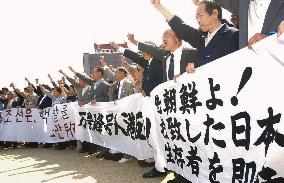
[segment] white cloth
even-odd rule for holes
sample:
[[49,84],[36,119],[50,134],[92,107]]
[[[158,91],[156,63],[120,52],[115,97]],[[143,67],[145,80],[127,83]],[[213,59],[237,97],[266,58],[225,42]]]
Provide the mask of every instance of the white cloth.
[[149,67],[153,59],[152,57],[148,62],[148,65]]
[[263,26],[263,25],[268,8],[271,1],[272,0],[253,0],[255,1],[250,1],[248,16],[248,40],[252,37],[257,33],[261,33]]
[[103,78],[99,80],[97,81],[96,81],[95,85],[95,89],[105,80]]
[[82,90],[82,97],[84,95],[88,88],[88,86],[85,86]]
[[[172,53],[174,56],[174,76],[178,75],[179,73],[180,75],[180,62],[183,48],[182,47],[181,45],[179,48],[178,48],[173,52]],[[169,56],[166,61],[166,66],[167,76],[167,80],[169,80],[168,75],[168,71],[170,63],[171,56]]]
[[207,46],[213,38],[215,35],[220,29],[224,24],[221,24],[220,27],[217,28],[214,32],[210,33],[208,31],[208,34],[206,38],[205,39],[205,47],[207,47]]

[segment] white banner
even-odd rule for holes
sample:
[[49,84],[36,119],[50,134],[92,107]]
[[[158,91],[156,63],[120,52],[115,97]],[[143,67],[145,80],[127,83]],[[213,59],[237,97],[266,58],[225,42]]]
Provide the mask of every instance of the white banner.
[[153,154],[152,149],[148,142],[150,134],[151,126],[154,120],[154,112],[148,113],[148,114],[144,112],[146,107],[143,103],[146,99],[140,94],[135,94],[117,101],[115,102],[97,103],[96,106],[90,106],[86,105],[82,108],[79,109],[79,119],[76,120],[76,139],[93,143],[124,153],[134,156],[139,160],[153,158]]
[[[155,136],[154,147],[157,151],[156,167],[160,169],[162,167],[172,170],[195,183],[205,183],[218,182],[227,183],[278,182],[284,182],[284,172],[283,168],[284,162],[284,135],[284,116],[284,89],[282,80],[284,76],[284,68],[277,58],[281,58],[280,54],[276,57],[266,55],[266,59],[252,50],[243,49],[197,69],[196,73],[182,75],[177,82],[171,81],[158,86],[151,94],[153,102],[156,106],[156,124],[152,124],[152,128],[156,130]],[[263,47],[260,45],[275,41],[275,37],[271,37],[257,45],[259,50]],[[282,45],[282,55],[283,57],[284,46]]]
[[23,109],[23,108],[7,110],[0,112],[0,141],[31,142],[54,143],[67,141],[75,139],[75,124],[74,103],[69,104],[56,105],[51,108],[47,108],[43,110],[35,109]]

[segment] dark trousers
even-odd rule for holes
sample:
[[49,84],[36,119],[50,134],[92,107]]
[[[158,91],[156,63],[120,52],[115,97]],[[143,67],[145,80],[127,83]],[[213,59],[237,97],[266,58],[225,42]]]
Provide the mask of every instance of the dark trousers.
[[88,143],[88,152],[91,153],[95,153],[98,149],[98,145],[92,143]]

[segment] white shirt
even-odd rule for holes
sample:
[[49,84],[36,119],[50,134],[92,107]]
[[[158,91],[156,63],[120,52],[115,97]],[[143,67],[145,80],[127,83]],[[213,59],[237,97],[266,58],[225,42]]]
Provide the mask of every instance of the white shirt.
[[123,80],[119,81],[120,83],[118,94],[118,99],[122,98],[121,97],[121,90],[124,83],[124,81],[128,78],[125,77]]
[[125,52],[125,48],[121,47],[119,47],[118,50],[120,53],[124,53]]
[[39,106],[42,102],[47,96],[46,93],[41,99],[39,103],[38,102]]
[[127,78],[131,83],[135,83],[135,81],[133,77],[129,74],[128,73]]
[[149,67],[153,59],[152,57],[148,62],[148,65]]
[[[174,76],[178,75],[179,73],[180,75],[180,62],[183,48],[182,47],[181,45],[180,47],[173,52],[172,53],[174,56]],[[167,76],[167,80],[169,80],[168,75],[168,71],[170,63],[171,56],[169,56],[166,61],[166,68]]]
[[221,24],[220,27],[217,28],[214,32],[210,33],[208,31],[208,34],[206,38],[205,39],[205,47],[207,47],[207,46],[213,38],[215,35],[220,29],[224,24]]
[[85,86],[82,90],[82,97],[84,95],[88,88],[88,86]]
[[99,80],[97,81],[96,81],[95,85],[95,89],[105,80],[103,78]]
[[261,33],[263,26],[265,18],[269,5],[271,2],[271,0],[252,0],[254,1],[250,1],[248,16],[248,40],[252,37],[257,33]]

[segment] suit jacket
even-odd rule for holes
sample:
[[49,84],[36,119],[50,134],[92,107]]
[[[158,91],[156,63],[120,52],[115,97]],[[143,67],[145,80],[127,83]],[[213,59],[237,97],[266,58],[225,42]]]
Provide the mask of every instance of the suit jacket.
[[[107,66],[105,66],[104,69],[104,78],[106,81],[105,77],[106,78],[111,81],[112,81],[112,83],[118,82],[117,81],[115,77],[115,73]],[[135,83],[134,78],[130,75],[132,74],[128,74],[127,77],[128,80],[134,84]],[[128,72],[131,72],[129,69]]]
[[[77,89],[78,102],[82,103],[83,105],[92,102],[90,101],[94,99],[94,86],[86,85],[87,88],[84,94],[83,93],[83,89],[79,84],[79,83],[75,81],[75,79],[69,77],[65,78]],[[82,79],[85,77],[82,74],[78,73],[76,73],[76,75],[78,78]]]
[[104,69],[104,76],[103,77],[105,81],[112,81],[114,83],[116,81],[115,77],[115,73],[107,66],[105,66]]
[[39,98],[34,92],[33,94],[29,94],[25,99],[25,107],[27,108],[31,108],[29,109],[33,108],[37,108],[38,106],[37,107],[38,102],[38,98]]
[[45,95],[46,96],[41,95],[39,98],[38,103],[38,108],[40,109],[44,109],[48,107],[51,107],[52,105],[52,99],[49,97]]
[[134,92],[134,86],[132,82],[127,79],[125,79],[122,85],[121,92],[121,93],[120,97],[116,96],[117,94],[118,96],[118,92],[115,91],[118,90],[118,81],[111,85],[109,89],[108,96],[109,94],[109,101],[114,101],[116,99],[120,99],[128,96],[133,94]]
[[[138,45],[138,49],[141,51],[146,52],[150,54],[157,60],[162,62],[163,80],[164,82],[167,81],[166,61],[170,54],[170,53],[158,47],[139,42]],[[186,68],[189,62],[190,63],[195,63],[196,51],[195,49],[184,48],[182,52],[180,63],[180,72],[181,74],[185,72],[186,72]]]
[[148,65],[148,61],[143,58],[143,56],[141,56],[135,52],[132,51],[128,49],[125,49],[124,56],[130,59],[134,62],[141,66],[144,70],[143,74],[142,87],[142,88],[145,92],[147,96],[149,96],[151,91],[163,81],[163,77],[162,62],[158,60],[155,58],[153,58],[149,66]]
[[207,33],[202,32],[187,25],[178,17],[174,16],[168,23],[177,36],[181,37],[184,40],[197,49],[197,53],[195,62],[195,67],[199,67],[212,61],[231,53],[239,49],[239,31],[236,29],[229,26],[225,24],[221,27],[205,48],[205,38],[207,37]]
[[[96,86],[96,81],[92,79],[88,78],[85,76],[79,73],[76,73],[76,76],[80,79],[84,80],[87,84],[91,86],[92,94],[92,99],[96,99],[97,102],[108,102],[108,95],[109,87],[110,85],[104,80],[101,81],[99,85]],[[78,93],[78,98],[79,96],[79,91]],[[85,95],[87,93],[86,91]]]
[[104,80],[102,80],[99,85],[97,85],[94,91],[96,97],[95,97],[97,102],[108,102],[109,100],[109,96],[108,94],[110,86],[109,83],[108,83]]
[[52,105],[52,99],[46,95],[43,95],[43,94],[40,87],[38,86],[36,87],[34,87],[34,92],[39,96],[37,105],[39,109],[44,109],[48,107],[51,107]]
[[24,103],[25,98],[18,92],[15,90],[14,91],[14,92],[17,96],[19,99],[18,104],[17,102],[17,107],[19,107],[24,108],[25,106],[25,101]]
[[[246,47],[248,42],[248,12],[250,1],[251,0],[215,0],[215,1],[229,11],[234,13],[235,11],[238,16],[239,14],[240,28],[240,43],[239,41],[240,48]],[[261,33],[268,35],[272,34],[272,33],[277,31],[278,29],[279,24],[284,20],[284,0],[272,0],[268,8]]]

